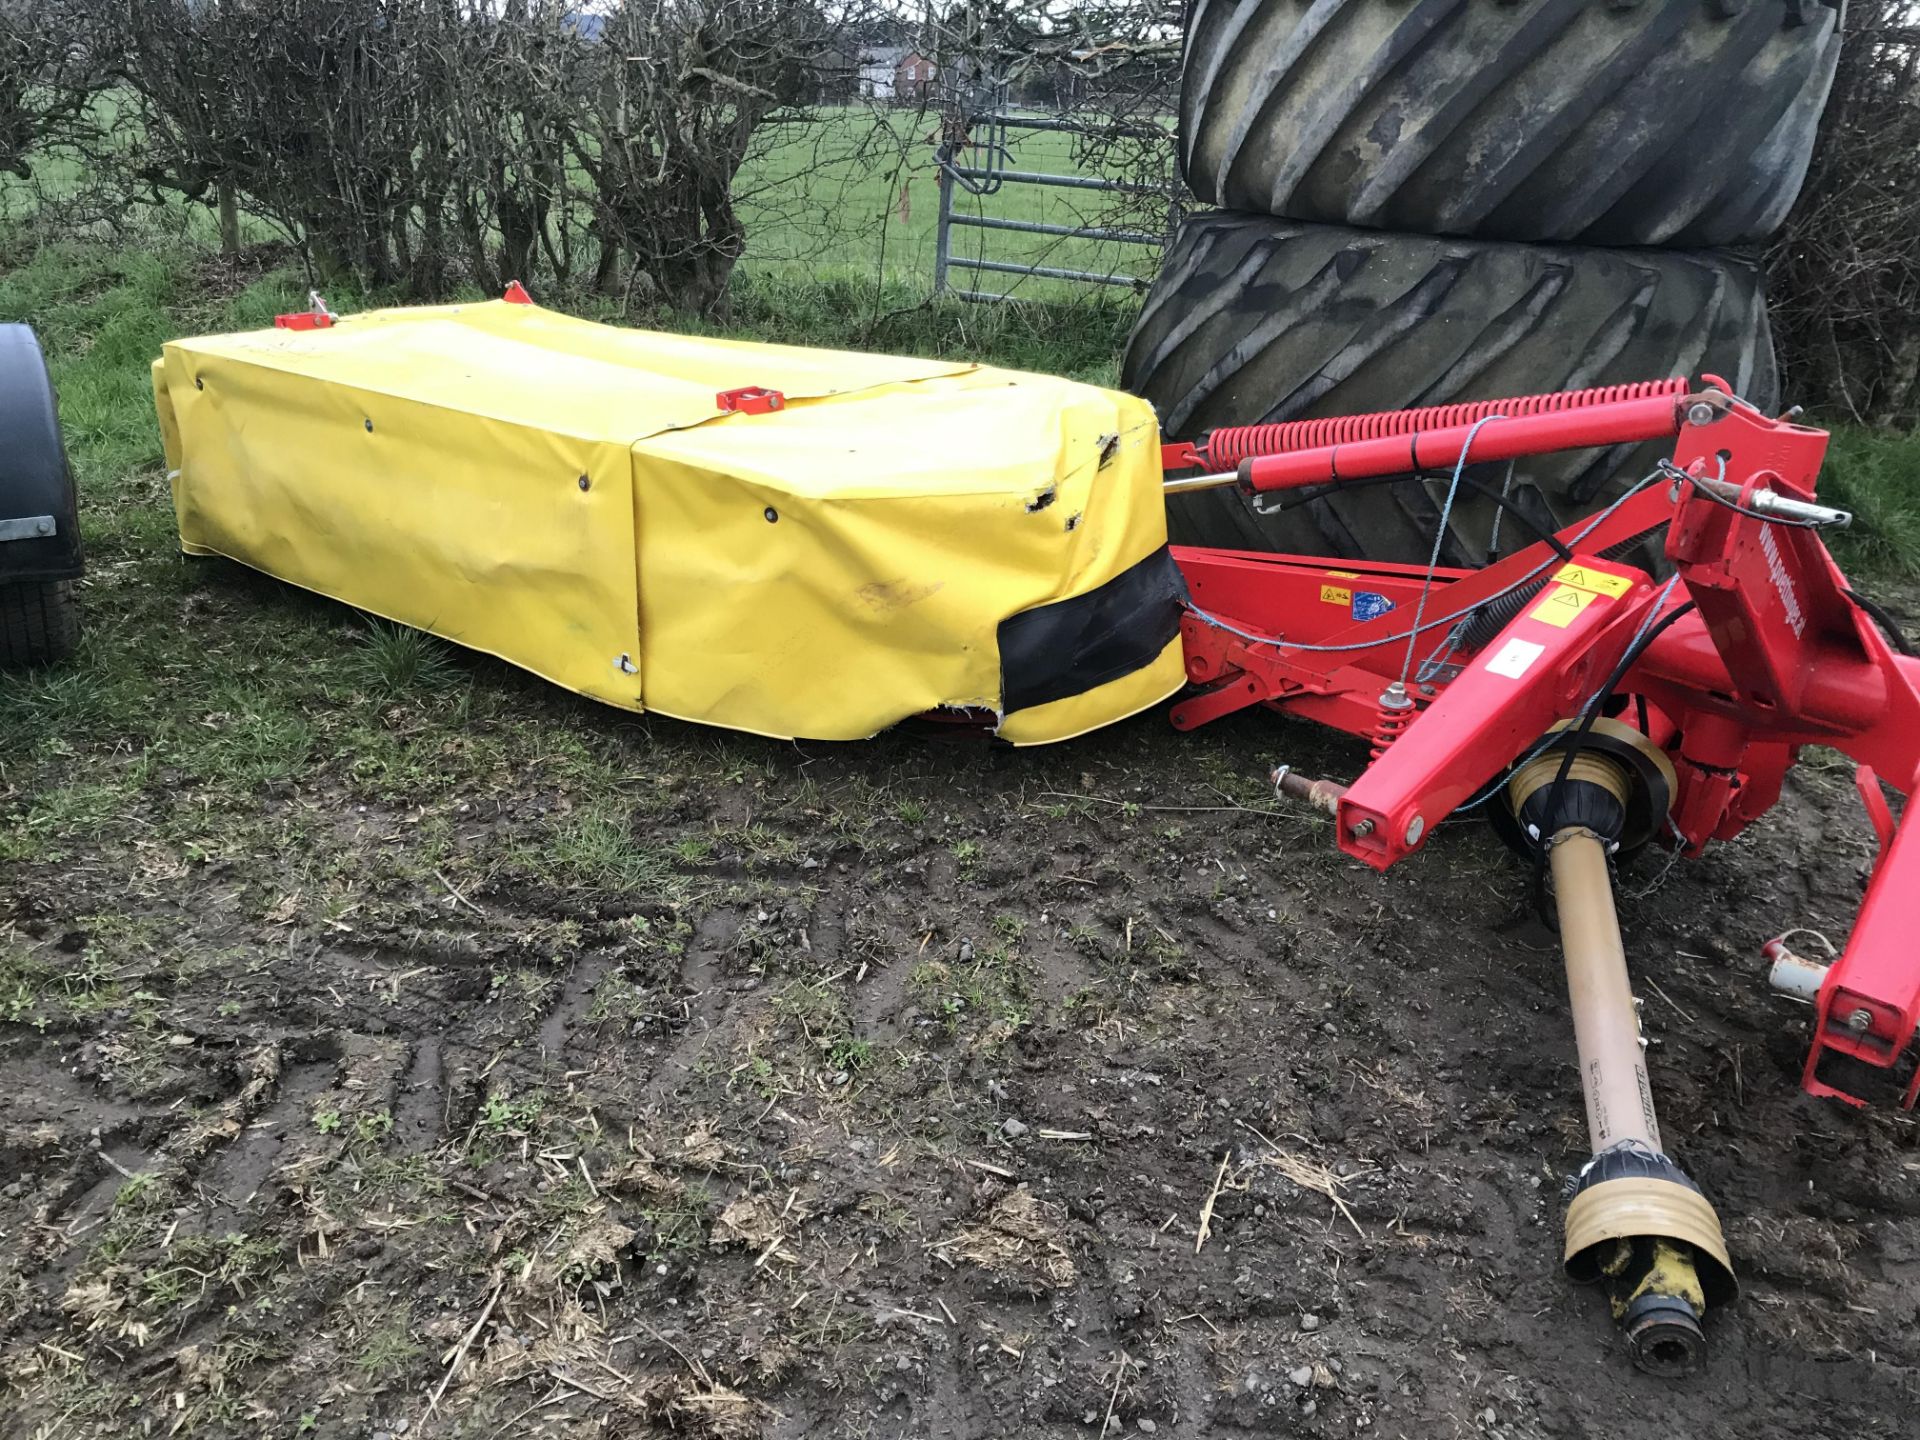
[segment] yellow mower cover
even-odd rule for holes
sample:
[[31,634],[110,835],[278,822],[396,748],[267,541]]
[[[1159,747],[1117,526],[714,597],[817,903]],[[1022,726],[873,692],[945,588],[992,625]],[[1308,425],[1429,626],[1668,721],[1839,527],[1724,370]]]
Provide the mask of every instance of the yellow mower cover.
[[[1063,740],[1150,706],[1180,686],[1179,578],[1167,551],[1157,426],[1145,401],[1084,384],[978,366],[703,339],[609,327],[507,301],[365,313],[311,330],[280,329],[168,343],[153,372],[183,549],[228,557],[305,588],[494,655],[605,703],[781,737],[853,740],[939,707],[980,707],[1000,714],[999,735],[1019,745]],[[782,392],[784,409],[725,414],[717,396],[749,386]]]

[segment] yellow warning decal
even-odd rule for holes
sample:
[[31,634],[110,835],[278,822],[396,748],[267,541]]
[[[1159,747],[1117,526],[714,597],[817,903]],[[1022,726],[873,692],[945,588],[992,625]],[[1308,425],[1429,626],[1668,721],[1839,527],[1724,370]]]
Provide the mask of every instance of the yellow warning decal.
[[1602,598],[1599,593],[1569,585],[1562,585],[1548,592],[1538,605],[1529,612],[1529,617],[1565,629],[1581,612]]
[[1566,585],[1575,586],[1584,590],[1617,598],[1625,594],[1632,587],[1632,581],[1627,578],[1577,564],[1568,564],[1562,566],[1551,578]]
[[1349,589],[1328,585],[1322,585],[1320,589],[1320,597],[1323,602],[1343,606],[1351,605],[1352,595]]
[[1352,579],[1359,578],[1359,572],[1353,572],[1342,570],[1330,570],[1323,572],[1330,578],[1335,578]]

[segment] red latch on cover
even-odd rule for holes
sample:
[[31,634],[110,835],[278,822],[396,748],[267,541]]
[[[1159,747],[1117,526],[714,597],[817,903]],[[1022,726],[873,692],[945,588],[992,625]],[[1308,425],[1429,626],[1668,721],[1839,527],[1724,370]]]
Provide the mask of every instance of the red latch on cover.
[[782,410],[785,404],[785,398],[782,392],[767,388],[750,386],[719,392],[716,398],[716,404],[723,413],[733,413],[760,414]]
[[331,328],[335,322],[335,317],[317,291],[309,291],[310,310],[303,312],[296,312],[277,315],[274,322],[276,328],[297,331]]

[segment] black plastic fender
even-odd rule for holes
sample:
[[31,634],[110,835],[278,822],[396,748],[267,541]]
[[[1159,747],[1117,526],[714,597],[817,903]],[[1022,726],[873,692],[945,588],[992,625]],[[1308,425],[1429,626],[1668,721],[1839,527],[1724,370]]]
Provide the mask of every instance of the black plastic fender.
[[83,563],[75,491],[58,423],[56,399],[42,350],[32,329],[25,324],[0,324],[0,582],[73,579],[82,573]]

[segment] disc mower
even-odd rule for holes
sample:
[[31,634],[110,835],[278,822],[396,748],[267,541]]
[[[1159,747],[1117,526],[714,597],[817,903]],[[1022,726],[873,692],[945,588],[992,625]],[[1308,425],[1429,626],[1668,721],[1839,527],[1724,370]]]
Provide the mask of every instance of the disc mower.
[[[1737,1289],[1714,1208],[1663,1145],[1611,888],[1612,857],[1651,844],[1694,856],[1768,812],[1802,746],[1824,744],[1850,756],[1879,857],[1849,944],[1828,966],[1771,946],[1776,982],[1814,1004],[1805,1090],[1857,1106],[1881,1089],[1913,1107],[1920,840],[1893,819],[1884,788],[1910,795],[1920,771],[1920,664],[1885,613],[1850,587],[1819,535],[1850,518],[1814,498],[1826,433],[1757,411],[1712,375],[1399,412],[1214,430],[1203,442],[1164,445],[1143,401],[1074,383],[975,367],[616,331],[538,309],[517,285],[502,302],[342,317],[316,306],[259,333],[171,343],[153,373],[184,549],[220,555],[510,660],[607,703],[775,735],[854,739],[921,712],[975,716],[1011,744],[1061,741],[1181,692],[1170,715],[1183,732],[1257,705],[1333,726],[1370,741],[1371,763],[1344,781],[1279,769],[1277,791],[1330,813],[1341,850],[1381,871],[1419,851],[1448,817],[1482,809],[1554,885],[1591,1147],[1568,1195],[1564,1255],[1569,1274],[1604,1285],[1638,1365],[1673,1376],[1700,1362],[1703,1316]],[[1428,564],[1362,562],[1166,545],[1164,493],[1233,485],[1252,506],[1307,504],[1334,488],[1425,478],[1439,512]],[[1489,481],[1499,466],[1554,452],[1662,442],[1672,453],[1592,516],[1551,532]],[[1473,570],[1441,563],[1451,511],[1471,492],[1523,546]]]

